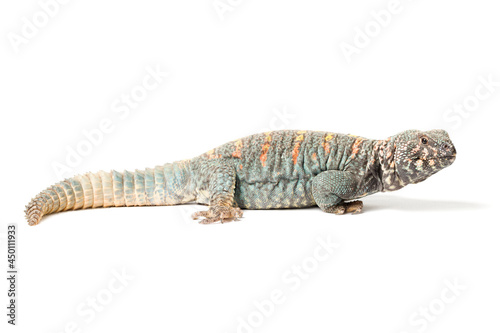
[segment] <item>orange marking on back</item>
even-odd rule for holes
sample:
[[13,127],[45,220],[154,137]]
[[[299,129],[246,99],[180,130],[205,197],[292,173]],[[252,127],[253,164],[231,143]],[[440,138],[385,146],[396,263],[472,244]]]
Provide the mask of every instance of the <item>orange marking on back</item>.
[[213,149],[209,151],[206,154],[207,158],[210,159],[220,158],[223,156],[220,154],[215,154],[215,149]]
[[293,162],[294,166],[297,162],[297,160],[299,153],[301,143],[304,139],[304,137],[301,133],[295,140],[295,144],[292,155]]
[[240,140],[239,140],[235,142],[235,149],[236,149],[232,154],[233,157],[237,158],[241,158],[241,149],[243,145],[242,141]]
[[333,137],[333,135],[332,134],[328,134],[325,138],[324,140],[326,141],[321,144],[325,151],[325,155],[328,155],[330,152],[330,146],[329,141],[331,141]]
[[317,154],[315,153],[312,154],[312,159],[316,160],[317,158]]
[[352,151],[351,158],[352,158],[359,152],[361,144],[365,139],[358,136],[354,143],[352,147]]
[[221,156],[222,155],[217,156],[216,154],[215,156],[215,149],[212,149],[206,153],[207,158],[209,159],[213,159]]
[[267,154],[270,148],[272,138],[270,134],[270,132],[268,132],[264,143],[262,146],[262,152],[260,158],[261,163],[264,168],[266,166]]
[[330,146],[328,142],[324,142],[323,144],[322,142],[322,147],[323,147],[325,151],[325,155],[328,155],[330,152]]

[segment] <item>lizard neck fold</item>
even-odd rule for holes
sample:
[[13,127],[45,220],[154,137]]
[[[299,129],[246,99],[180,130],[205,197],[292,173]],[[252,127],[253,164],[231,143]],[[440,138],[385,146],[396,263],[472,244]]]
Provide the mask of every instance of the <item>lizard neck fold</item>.
[[375,141],[373,148],[371,164],[373,169],[372,173],[375,173],[379,183],[379,191],[385,192],[398,190],[407,185],[398,174],[395,161],[396,145],[394,138],[391,137],[387,139]]

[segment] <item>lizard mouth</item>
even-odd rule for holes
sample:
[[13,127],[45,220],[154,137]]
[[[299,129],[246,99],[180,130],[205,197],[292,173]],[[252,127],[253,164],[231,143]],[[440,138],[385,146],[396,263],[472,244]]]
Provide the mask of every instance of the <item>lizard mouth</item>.
[[428,161],[433,159],[442,160],[454,160],[456,159],[456,155],[453,155],[449,156],[444,156],[434,157],[430,159],[420,157],[416,157],[412,159],[415,161],[421,160],[424,161]]
[[439,158],[439,159],[446,160],[454,161],[456,159],[456,155],[451,155],[453,156],[444,156]]

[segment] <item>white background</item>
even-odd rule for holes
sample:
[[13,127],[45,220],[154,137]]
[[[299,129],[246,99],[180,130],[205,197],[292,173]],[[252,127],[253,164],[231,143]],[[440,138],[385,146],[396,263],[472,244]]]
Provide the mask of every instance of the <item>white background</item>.
[[[498,117],[500,86],[482,87],[481,78],[500,82],[499,6],[489,0],[461,1],[402,0],[383,28],[370,13],[390,8],[389,1],[295,1],[221,0],[232,9],[220,14],[212,1],[70,1],[59,8],[38,31],[23,38],[23,28],[36,17],[44,24],[40,2],[25,0],[0,4],[0,76],[2,124],[1,136],[2,268],[6,270],[5,224],[18,223],[19,247],[18,326],[6,325],[7,284],[1,279],[2,326],[20,332],[254,332],[446,332],[499,331],[499,224],[492,207],[498,198]],[[24,205],[41,190],[59,180],[53,168],[54,162],[65,163],[68,150],[86,141],[82,131],[95,130],[103,119],[110,119],[114,126],[71,171],[77,173],[102,170],[140,169],[198,155],[225,142],[263,130],[280,128],[324,130],[382,139],[406,129],[446,128],[459,151],[455,164],[422,183],[391,194],[379,194],[366,198],[362,215],[336,216],[323,213],[317,208],[273,211],[246,211],[241,222],[204,226],[188,219],[197,206],[103,209],[63,213],[45,218],[39,226],[29,227],[23,217]],[[112,111],[114,103],[142,83],[148,68],[159,68],[170,75],[126,116]],[[315,267],[316,238],[336,240],[341,245]],[[264,318],[254,302],[266,303],[274,289],[284,292],[282,299]],[[107,285],[114,282],[114,273],[123,271],[132,278],[122,290],[111,295]],[[296,278],[289,270],[304,263],[310,271],[308,278]],[[360,43],[359,29],[372,28],[367,46]],[[106,304],[97,312],[86,305],[95,296]],[[457,296],[447,289],[448,282],[466,286]],[[341,49],[348,43],[359,52],[347,58]],[[471,103],[463,114],[448,109],[466,102]],[[240,319],[248,323],[249,316],[253,326],[239,329]],[[418,314],[431,306],[429,320]],[[483,98],[475,106],[477,88]]]

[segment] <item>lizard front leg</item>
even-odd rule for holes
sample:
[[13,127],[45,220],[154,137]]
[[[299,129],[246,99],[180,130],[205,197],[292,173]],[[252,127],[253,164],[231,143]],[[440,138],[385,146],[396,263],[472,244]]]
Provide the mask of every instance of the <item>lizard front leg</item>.
[[314,200],[320,209],[328,213],[334,213],[338,215],[341,215],[345,213],[353,213],[353,214],[361,212],[363,205],[362,201],[355,201],[347,202],[344,200],[349,200],[355,197],[355,195],[359,181],[352,173],[343,171],[329,170],[331,171],[324,171],[313,178],[312,183],[312,192]]
[[205,224],[215,223],[220,221],[222,223],[232,221],[238,218],[242,217],[242,210],[236,204],[234,200],[234,195],[236,180],[236,172],[234,168],[228,161],[222,160],[211,160],[203,163],[200,167],[199,177],[205,178],[199,184],[201,189],[208,187],[209,207],[208,211],[200,211],[196,212],[192,215],[192,219],[205,218],[199,222]]

